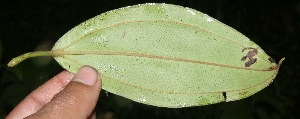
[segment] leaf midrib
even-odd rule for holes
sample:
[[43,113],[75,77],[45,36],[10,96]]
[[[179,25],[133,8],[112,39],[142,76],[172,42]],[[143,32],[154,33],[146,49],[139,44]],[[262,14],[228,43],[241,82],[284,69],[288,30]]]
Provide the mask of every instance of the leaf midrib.
[[52,56],[55,57],[62,57],[65,55],[114,55],[123,56],[140,57],[149,58],[167,60],[183,62],[186,62],[198,64],[202,64],[214,66],[230,68],[235,69],[249,70],[256,71],[269,71],[278,70],[278,67],[275,66],[267,69],[257,69],[244,67],[240,67],[228,65],[215,63],[202,61],[198,60],[187,59],[181,58],[177,58],[164,56],[154,55],[144,54],[125,52],[120,52],[102,51],[69,51],[56,50],[52,51]]

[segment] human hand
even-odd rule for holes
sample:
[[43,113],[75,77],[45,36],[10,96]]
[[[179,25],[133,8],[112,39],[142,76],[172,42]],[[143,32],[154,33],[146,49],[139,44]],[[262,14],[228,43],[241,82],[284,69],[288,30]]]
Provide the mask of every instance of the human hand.
[[28,119],[43,118],[49,118],[58,119],[62,118],[71,119],[78,119],[95,118],[95,114],[93,111],[97,102],[100,93],[101,87],[101,80],[98,80],[98,76],[100,79],[100,76],[97,71],[92,68],[88,66],[83,66],[78,70],[77,74],[74,75],[67,71],[63,71],[32,92],[22,101],[8,114],[6,118],[9,119],[30,118]]

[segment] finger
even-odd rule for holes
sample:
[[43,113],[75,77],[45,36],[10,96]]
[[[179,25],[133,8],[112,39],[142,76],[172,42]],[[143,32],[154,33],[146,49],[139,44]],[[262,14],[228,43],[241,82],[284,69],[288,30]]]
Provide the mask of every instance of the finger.
[[86,119],[96,119],[96,112],[94,110],[93,113]]
[[98,99],[101,88],[101,82],[98,78],[98,72],[92,68],[87,66],[83,66],[85,67],[80,68],[78,72],[74,77],[70,83],[65,87],[65,89],[60,92],[56,95],[55,94],[54,98],[41,109],[36,113],[28,117],[33,118],[56,118],[54,119],[61,118],[78,118],[80,119],[87,118],[92,114],[93,110],[94,109]]
[[71,80],[73,76],[74,75],[67,71],[63,71],[52,78],[32,92],[24,99],[8,114],[6,118],[23,118],[36,112],[52,99],[54,95],[61,91]]

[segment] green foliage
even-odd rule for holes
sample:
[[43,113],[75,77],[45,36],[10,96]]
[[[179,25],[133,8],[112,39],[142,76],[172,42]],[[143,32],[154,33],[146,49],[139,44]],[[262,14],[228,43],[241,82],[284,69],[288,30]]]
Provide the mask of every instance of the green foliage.
[[283,58],[277,66],[274,60],[269,56],[256,44],[240,33],[205,14],[189,8],[168,4],[160,4],[148,3],[122,8],[104,13],[80,24],[68,32],[59,39],[51,51],[43,51],[28,53],[15,58],[7,64],[10,68],[27,58],[39,56],[53,56],[63,67],[71,72],[76,73],[80,67],[87,65],[92,66],[100,72],[102,77],[102,88],[114,94],[120,95],[135,101],[151,105],[163,107],[176,108],[206,105],[217,103],[223,101],[229,101],[238,100],[249,96],[266,87],[276,76]]
[[[19,82],[28,88],[22,94],[28,94],[44,82],[63,70],[54,60],[49,64],[42,66],[37,65],[31,60],[26,61],[13,68],[6,68],[6,64],[14,57],[26,52],[34,51],[37,46],[44,43],[53,44],[65,33],[70,29],[80,23],[92,17],[110,10],[130,5],[151,2],[162,2],[179,5],[196,9],[211,16],[243,33],[255,42],[260,45],[265,52],[277,60],[285,56],[288,58],[283,64],[279,73],[275,80],[265,89],[248,98],[242,100],[205,106],[192,107],[188,108],[173,109],[154,107],[130,101],[110,93],[107,94],[102,90],[96,110],[99,117],[112,113],[115,118],[165,118],[204,118],[217,119],[229,117],[230,119],[235,118],[242,118],[250,114],[249,118],[272,119],[276,118],[295,119],[299,118],[298,108],[300,96],[299,91],[300,77],[299,73],[300,67],[297,55],[299,52],[299,34],[300,28],[299,13],[299,1],[295,0],[285,1],[275,1],[271,0],[259,1],[245,1],[235,0],[231,1],[217,0],[208,1],[204,0],[174,1],[151,1],[147,0],[133,1],[101,1],[97,0],[85,1],[55,1],[45,0],[42,2],[34,0],[32,1],[2,1],[0,5],[0,12],[1,26],[0,38],[2,43],[3,53],[1,61],[0,80],[0,112],[5,115],[9,113],[15,105],[5,103],[9,99],[2,96],[16,93],[14,91],[4,92],[7,87],[14,85],[15,91],[19,90],[14,83]],[[16,102],[20,102],[25,96],[21,96],[15,95]],[[21,76],[19,80],[15,73]],[[7,78],[3,78],[5,74]],[[8,80],[12,82],[7,83]]]

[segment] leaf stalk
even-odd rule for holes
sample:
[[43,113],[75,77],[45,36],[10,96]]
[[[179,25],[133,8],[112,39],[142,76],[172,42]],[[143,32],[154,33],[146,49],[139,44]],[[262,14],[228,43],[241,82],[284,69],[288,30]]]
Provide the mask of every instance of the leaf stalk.
[[14,58],[7,64],[9,68],[10,67],[13,67],[23,61],[29,58],[40,56],[52,56],[53,54],[53,52],[51,51],[38,51],[34,52],[29,52]]

